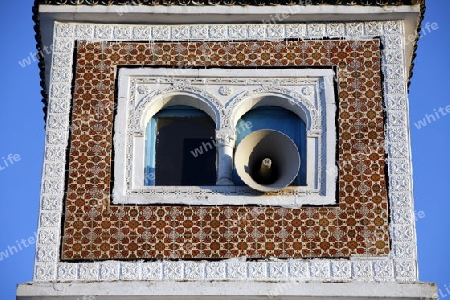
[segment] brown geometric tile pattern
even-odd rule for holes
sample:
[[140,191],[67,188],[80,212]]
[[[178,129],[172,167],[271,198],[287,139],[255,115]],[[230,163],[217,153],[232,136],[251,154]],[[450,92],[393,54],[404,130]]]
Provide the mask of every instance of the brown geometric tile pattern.
[[[325,41],[312,41],[205,42],[117,43],[79,42],[77,46],[75,84],[74,88],[67,189],[66,193],[62,253],[62,260],[139,259],[181,258],[186,259],[217,259],[234,257],[265,258],[347,257],[353,255],[386,255],[390,252],[388,229],[388,205],[384,153],[384,131],[380,63],[380,40],[354,41],[331,40]],[[339,175],[338,180],[339,204],[335,206],[291,208],[247,206],[147,206],[111,205],[110,200],[115,81],[117,66],[144,66],[247,67],[335,67],[338,80],[338,145]]]

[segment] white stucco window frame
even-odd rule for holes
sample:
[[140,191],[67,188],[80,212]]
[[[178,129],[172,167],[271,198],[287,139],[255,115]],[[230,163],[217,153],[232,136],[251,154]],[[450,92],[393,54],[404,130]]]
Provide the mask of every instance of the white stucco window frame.
[[[298,207],[305,204],[315,205],[336,204],[335,194],[337,173],[335,164],[336,138],[335,118],[336,110],[334,87],[334,71],[329,69],[240,69],[121,68],[119,72],[118,85],[117,114],[115,118],[114,137],[114,176],[113,204],[160,204],[217,205],[277,205]],[[306,164],[306,186],[289,186],[277,192],[261,194],[247,186],[234,186],[231,180],[236,125],[241,116],[252,109],[261,106],[278,106],[291,111],[306,123],[306,161],[300,162]],[[216,124],[217,157],[217,184],[213,186],[144,186],[144,180],[146,127],[151,117],[163,108],[172,105],[188,105],[200,109],[209,115]]]

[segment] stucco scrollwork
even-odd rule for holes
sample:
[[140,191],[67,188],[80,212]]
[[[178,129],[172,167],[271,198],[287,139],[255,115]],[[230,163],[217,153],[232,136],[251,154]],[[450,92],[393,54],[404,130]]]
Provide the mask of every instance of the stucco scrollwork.
[[308,131],[320,134],[322,126],[321,124],[320,103],[317,108],[307,99],[297,92],[293,90],[279,87],[279,85],[273,84],[269,85],[263,85],[261,88],[240,93],[227,104],[227,118],[224,119],[225,126],[230,127],[235,126],[229,122],[237,123],[238,117],[236,116],[242,116],[245,112],[241,108],[246,101],[257,98],[262,98],[266,96],[274,96],[278,98],[278,100],[287,100],[285,101],[274,101],[270,100],[270,102],[266,103],[274,106],[280,106],[295,112],[297,115],[305,121]]
[[[201,89],[192,86],[175,84],[164,90],[154,90],[149,94],[144,96],[139,102],[131,114],[132,115],[131,130],[138,135],[143,135],[148,121],[146,118],[146,112],[148,108],[156,105],[159,101],[161,108],[167,104],[167,100],[178,95],[186,95],[199,101],[192,101],[192,106],[203,110],[212,117],[212,118],[216,123],[216,127],[220,127],[220,115],[219,110],[222,105],[213,95]],[[195,102],[200,102],[207,106],[209,110],[207,110]]]
[[216,140],[219,146],[228,146],[233,147],[235,142],[236,134],[235,136],[235,131],[230,128],[220,128],[220,130],[216,131]]

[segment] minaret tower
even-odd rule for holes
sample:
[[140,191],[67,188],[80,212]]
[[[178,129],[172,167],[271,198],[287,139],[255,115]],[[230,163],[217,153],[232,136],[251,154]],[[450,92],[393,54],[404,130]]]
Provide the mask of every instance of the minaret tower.
[[46,140],[40,204],[38,236],[33,282],[19,285],[16,299],[122,299],[298,299],[437,299],[436,285],[419,282],[413,205],[408,106],[408,91],[418,35],[425,8],[424,0],[239,0],[36,0],[34,10],[46,117]]

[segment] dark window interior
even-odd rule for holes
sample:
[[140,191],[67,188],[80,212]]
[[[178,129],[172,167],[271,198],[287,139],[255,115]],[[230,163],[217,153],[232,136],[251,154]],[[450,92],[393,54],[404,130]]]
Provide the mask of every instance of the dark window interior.
[[181,185],[196,186],[208,186],[215,185],[216,177],[216,156],[215,125],[213,121],[209,116],[198,110],[194,109],[181,109],[165,109],[156,115],[155,170],[155,185],[160,185],[175,186]]

